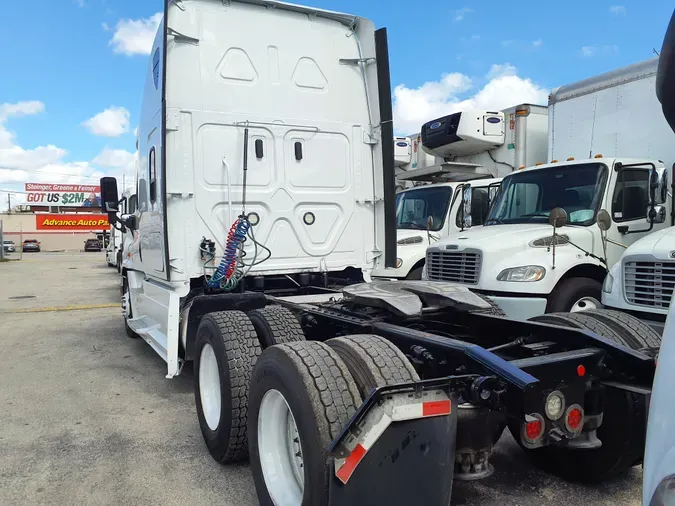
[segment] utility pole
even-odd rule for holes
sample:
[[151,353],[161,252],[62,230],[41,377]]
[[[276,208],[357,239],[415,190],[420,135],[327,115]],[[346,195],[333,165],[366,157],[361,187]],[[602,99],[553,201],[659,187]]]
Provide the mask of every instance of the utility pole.
[[0,220],[0,260],[4,260],[4,255],[5,257],[4,250],[4,243],[3,224],[3,220]]
[[9,193],[7,194],[8,206],[8,213],[11,213],[11,194]]

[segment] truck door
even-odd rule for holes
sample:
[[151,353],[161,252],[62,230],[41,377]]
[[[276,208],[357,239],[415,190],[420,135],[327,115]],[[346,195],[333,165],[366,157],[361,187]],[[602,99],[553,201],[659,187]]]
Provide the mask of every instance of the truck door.
[[[651,165],[622,166],[615,174],[615,184],[610,186],[610,192],[607,196],[608,201],[608,208],[613,221],[612,226],[608,232],[608,238],[628,246],[651,232],[667,226],[667,222],[663,224],[655,224],[652,230],[648,232],[649,226],[647,218],[650,201],[650,177]],[[617,262],[625,250],[610,243],[607,247],[607,258],[609,267]]]

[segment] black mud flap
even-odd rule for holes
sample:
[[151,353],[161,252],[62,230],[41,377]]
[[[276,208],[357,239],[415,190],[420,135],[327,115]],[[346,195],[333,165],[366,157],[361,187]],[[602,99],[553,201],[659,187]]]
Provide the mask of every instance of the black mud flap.
[[453,483],[457,421],[457,404],[449,389],[450,382],[446,380],[444,386],[437,379],[424,382],[402,384],[374,390],[331,446],[327,469],[330,474],[329,506],[375,505],[400,506],[422,505],[427,506],[449,506]]

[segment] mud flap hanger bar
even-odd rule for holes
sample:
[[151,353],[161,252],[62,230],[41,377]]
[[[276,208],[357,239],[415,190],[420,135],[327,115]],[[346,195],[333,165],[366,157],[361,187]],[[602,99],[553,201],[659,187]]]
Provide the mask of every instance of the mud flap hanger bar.
[[[358,428],[376,406],[384,406],[383,410],[389,419],[386,426],[379,431],[380,435],[391,422],[446,414],[449,409],[449,401],[452,392],[462,393],[471,398],[470,392],[473,386],[490,384],[496,380],[492,377],[482,377],[478,375],[463,375],[412,382],[374,388],[329,447],[329,455],[337,459],[344,459],[348,457],[351,451],[348,447],[349,438],[361,432]],[[398,400],[390,406],[386,406],[385,398],[404,395],[405,401]],[[419,415],[414,416],[413,410],[420,410]],[[488,398],[482,399],[485,403],[490,402]]]
[[[329,490],[329,506],[346,506],[354,504],[385,504],[389,506],[420,504],[427,506],[448,506],[451,496],[457,423],[456,407],[458,394],[465,396],[472,385],[488,383],[492,378],[469,375],[407,383],[374,389],[329,448],[328,471],[331,475]],[[427,479],[434,486],[422,488],[409,485]]]

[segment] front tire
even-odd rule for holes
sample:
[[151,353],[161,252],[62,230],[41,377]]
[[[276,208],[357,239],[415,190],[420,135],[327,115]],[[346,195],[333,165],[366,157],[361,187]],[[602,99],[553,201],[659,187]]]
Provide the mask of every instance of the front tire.
[[124,314],[124,318],[125,332],[129,338],[136,339],[140,337],[129,325],[127,320],[130,318],[133,318],[133,313],[131,296],[130,291],[128,284],[128,279],[125,273],[122,279],[122,296],[124,300],[124,304],[126,305],[126,314]]
[[594,279],[582,277],[575,277],[562,280],[549,296],[546,311],[547,313],[558,312],[575,312],[602,307],[601,300],[601,283]]
[[317,341],[300,341],[270,347],[263,352],[254,369],[250,392],[250,412],[248,428],[252,472],[259,502],[263,506],[328,506],[329,475],[326,468],[328,447],[363,401],[345,364],[335,352],[325,344]]
[[252,370],[261,352],[253,326],[245,313],[238,311],[212,312],[203,317],[197,330],[194,362],[195,400],[200,427],[206,444],[212,456],[216,461],[224,464],[244,460],[248,457],[247,426],[249,390]]
[[410,272],[405,279],[408,280],[421,280],[422,276],[423,266],[420,266],[410,271]]

